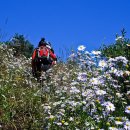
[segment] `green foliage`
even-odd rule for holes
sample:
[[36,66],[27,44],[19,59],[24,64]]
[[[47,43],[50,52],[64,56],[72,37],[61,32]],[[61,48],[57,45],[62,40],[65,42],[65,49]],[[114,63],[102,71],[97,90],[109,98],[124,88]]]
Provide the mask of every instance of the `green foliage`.
[[[88,129],[93,130],[103,129],[106,130],[112,128],[123,129],[128,126],[123,125],[130,119],[130,108],[129,104],[130,94],[129,87],[130,89],[130,71],[127,71],[127,59],[124,57],[117,57],[115,56],[125,56],[123,51],[119,50],[121,49],[120,44],[126,45],[128,48],[129,41],[125,44],[126,39],[122,41],[122,38],[117,40],[116,43],[118,47],[116,48],[110,48],[102,50],[107,57],[113,57],[117,58],[103,60],[99,52],[87,53],[83,50],[73,53],[67,63],[60,62],[47,72],[46,73],[42,72],[41,80],[37,81],[31,74],[31,59],[25,57],[23,52],[26,47],[24,41],[26,41],[23,35],[18,35],[17,33],[13,42],[7,42],[6,45],[8,46],[0,45],[0,113],[0,129],[7,130],[41,130],[45,129],[50,130],[84,130]],[[19,50],[14,57],[14,49],[12,48],[19,49]],[[112,51],[107,50],[115,49],[118,54],[117,54]],[[118,123],[123,123],[119,126]],[[124,87],[126,90],[124,93]],[[129,58],[127,54],[127,58]]]
[[31,57],[32,53],[34,49],[34,46],[27,40],[26,40],[24,36],[17,33],[16,33],[12,39],[12,41],[6,41],[8,42],[4,43],[10,47],[13,47],[14,49],[14,53],[15,51],[14,55],[16,56],[23,55],[27,57],[27,58]]
[[[115,42],[116,41],[114,44],[108,45],[109,46],[103,45],[100,49],[100,50],[102,53],[104,57],[110,58],[114,58],[120,56],[126,57],[127,61],[128,59],[128,64],[126,66],[127,70],[130,71],[130,39],[125,37],[126,33],[125,29],[122,29],[121,31],[121,35],[120,37],[117,33],[116,36]],[[122,92],[126,92],[127,86],[127,84],[123,81],[127,79],[128,80],[130,80],[125,77],[124,78],[120,79],[122,78],[118,79],[120,84],[122,84],[123,88],[122,86]],[[116,76],[115,78],[117,78]]]
[[103,45],[100,49],[100,50],[105,57],[112,58],[119,56],[123,56],[127,58],[129,61],[130,59],[130,39],[126,38],[125,39],[125,35],[126,33],[124,29],[121,31],[121,36],[117,35],[116,36],[116,42],[114,44],[108,45],[109,46]]

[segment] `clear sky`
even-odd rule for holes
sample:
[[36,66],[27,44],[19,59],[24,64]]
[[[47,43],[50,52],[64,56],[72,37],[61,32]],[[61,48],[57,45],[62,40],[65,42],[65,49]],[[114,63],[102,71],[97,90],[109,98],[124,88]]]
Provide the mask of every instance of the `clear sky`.
[[73,48],[76,48],[77,46],[82,44],[86,46],[88,51],[94,50],[99,48],[103,43],[108,44],[114,42],[116,33],[120,33],[121,28],[125,28],[127,32],[127,37],[130,37],[130,0],[0,0],[0,34],[5,35],[0,40],[5,40],[9,39],[16,33],[22,34],[32,43],[33,43],[35,47],[41,38],[41,37],[45,37],[47,41],[51,42],[57,54],[61,53],[61,50]]

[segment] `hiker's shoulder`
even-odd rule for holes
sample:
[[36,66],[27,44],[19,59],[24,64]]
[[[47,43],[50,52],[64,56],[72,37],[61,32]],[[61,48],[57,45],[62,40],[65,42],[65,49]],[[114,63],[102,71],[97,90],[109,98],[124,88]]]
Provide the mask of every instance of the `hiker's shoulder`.
[[38,50],[40,48],[38,47],[37,47],[33,50]]

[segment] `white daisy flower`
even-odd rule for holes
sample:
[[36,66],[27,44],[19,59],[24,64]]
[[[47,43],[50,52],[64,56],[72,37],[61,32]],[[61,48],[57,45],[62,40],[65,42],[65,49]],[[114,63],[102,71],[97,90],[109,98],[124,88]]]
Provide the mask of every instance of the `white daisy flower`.
[[115,124],[118,125],[122,125],[124,123],[120,121],[115,121]]
[[78,48],[79,51],[84,51],[86,47],[84,45],[80,45]]
[[115,127],[109,127],[109,130],[119,130]]
[[59,123],[56,124],[59,126],[61,126],[63,124],[59,122]]
[[69,121],[74,121],[73,117],[71,117],[70,116]]
[[115,39],[116,41],[120,40],[124,40],[125,39],[121,36],[119,36]]
[[125,108],[125,112],[129,114],[130,114],[130,106],[128,106]]
[[99,64],[98,66],[103,68],[107,66],[107,65],[106,61],[102,60],[101,61],[100,59]]
[[106,91],[102,90],[97,90],[96,93],[98,95],[102,95],[106,94]]
[[93,78],[90,80],[91,84],[96,85],[100,84],[100,82],[98,78]]
[[101,51],[92,51],[91,53],[95,55],[100,55],[101,53]]
[[108,101],[109,102],[106,102],[102,105],[106,106],[106,110],[109,111],[115,111],[115,107],[113,103],[112,105],[112,103]]
[[126,71],[123,73],[129,76],[130,75],[130,71]]
[[71,93],[76,94],[80,93],[80,90],[75,87],[71,87],[70,92]]
[[82,81],[86,81],[87,79],[87,74],[85,73],[79,73],[78,78],[78,80]]
[[125,130],[130,130],[130,121],[126,121],[124,125]]
[[68,122],[66,122],[63,124],[67,126],[68,124]]

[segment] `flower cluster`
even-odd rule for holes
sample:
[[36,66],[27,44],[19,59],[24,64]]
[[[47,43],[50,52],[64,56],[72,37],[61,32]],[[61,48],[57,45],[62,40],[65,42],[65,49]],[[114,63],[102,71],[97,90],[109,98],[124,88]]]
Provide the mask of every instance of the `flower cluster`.
[[[13,56],[13,51],[0,46],[0,54],[1,64],[0,77],[1,75],[0,84],[1,82],[0,88],[3,93],[1,98],[4,105],[0,107],[5,111],[10,110],[12,114],[11,119],[18,123],[16,120],[22,121],[21,113],[26,116],[23,119],[25,122],[20,126],[23,128],[29,126],[33,129],[47,129],[51,130],[56,129],[79,130],[88,129],[99,129],[104,130],[108,129],[112,130],[121,129],[130,130],[130,115],[129,96],[130,94],[129,89],[129,85],[130,73],[126,66],[127,66],[129,61],[125,57],[121,56],[117,57],[108,59],[103,57],[100,51],[95,51],[89,52],[85,50],[87,48],[83,45],[78,47],[78,51],[72,53],[69,57],[68,61],[65,63],[60,62],[45,74],[42,75],[46,76],[46,80],[41,80],[41,83],[37,82],[31,75],[31,59],[27,59],[22,56],[18,58]],[[15,95],[19,92],[11,93],[10,86],[14,90],[21,88],[19,95]],[[3,89],[8,86],[8,95],[5,95]],[[7,101],[9,101],[11,109],[7,107]],[[4,122],[5,118],[2,118],[0,126],[3,127],[1,124]],[[23,127],[22,126],[26,121],[27,124]],[[27,95],[26,91],[30,90]],[[21,105],[19,108],[17,104]],[[23,93],[23,88],[25,90]],[[7,100],[8,96],[10,98]]]

